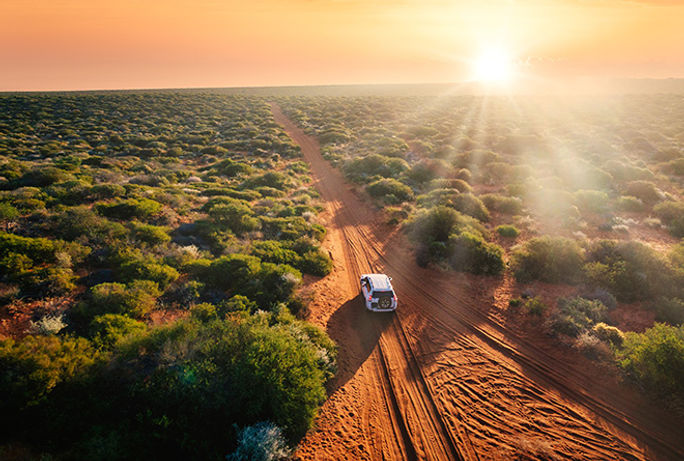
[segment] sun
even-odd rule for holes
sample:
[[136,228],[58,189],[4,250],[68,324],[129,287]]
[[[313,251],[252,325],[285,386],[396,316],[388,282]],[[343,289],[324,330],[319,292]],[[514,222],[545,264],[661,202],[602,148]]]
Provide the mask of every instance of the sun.
[[513,76],[514,65],[512,56],[505,50],[498,48],[490,48],[483,51],[473,62],[473,79],[481,82],[504,83],[510,81]]

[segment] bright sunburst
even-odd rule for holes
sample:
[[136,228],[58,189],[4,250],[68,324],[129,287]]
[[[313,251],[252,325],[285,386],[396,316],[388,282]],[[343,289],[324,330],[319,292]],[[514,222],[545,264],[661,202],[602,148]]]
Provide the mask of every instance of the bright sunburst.
[[503,49],[495,48],[490,48],[483,51],[473,62],[473,78],[478,81],[483,82],[509,82],[513,76],[513,61],[512,56]]

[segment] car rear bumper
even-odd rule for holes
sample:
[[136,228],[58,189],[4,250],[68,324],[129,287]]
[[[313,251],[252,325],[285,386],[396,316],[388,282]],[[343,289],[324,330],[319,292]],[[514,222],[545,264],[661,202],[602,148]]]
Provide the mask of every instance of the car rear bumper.
[[396,304],[392,307],[385,309],[375,306],[371,305],[374,304],[378,304],[376,303],[371,303],[373,304],[365,303],[367,310],[374,312],[391,312],[395,311],[397,307]]

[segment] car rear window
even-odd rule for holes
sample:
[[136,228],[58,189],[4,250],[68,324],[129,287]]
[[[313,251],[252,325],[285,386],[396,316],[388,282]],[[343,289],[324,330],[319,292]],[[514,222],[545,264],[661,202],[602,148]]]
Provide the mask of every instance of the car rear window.
[[386,296],[393,297],[394,295],[395,294],[391,291],[381,291],[377,290],[373,292],[373,296],[376,297],[381,297]]

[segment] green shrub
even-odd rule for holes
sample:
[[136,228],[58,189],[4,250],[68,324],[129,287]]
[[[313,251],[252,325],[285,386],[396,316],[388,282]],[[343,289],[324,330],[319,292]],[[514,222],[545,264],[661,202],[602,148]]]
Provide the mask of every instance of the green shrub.
[[29,293],[35,295],[39,294],[46,295],[62,295],[76,288],[75,283],[76,278],[71,269],[59,267],[40,267],[20,273],[14,275],[21,288],[22,292]]
[[192,318],[201,322],[207,322],[218,319],[218,312],[217,307],[209,303],[202,303],[192,306],[190,309],[190,314]]
[[516,278],[520,281],[525,282],[533,280],[540,280],[552,283],[564,282],[569,283],[575,283],[579,281],[583,262],[583,251],[574,241],[560,237],[543,236],[530,239],[512,252],[512,264]]
[[237,162],[231,159],[225,159],[220,162],[214,166],[218,173],[219,174],[230,178],[246,174],[249,174],[253,172],[253,168],[246,164],[241,162]]
[[403,172],[407,171],[409,168],[408,164],[403,159],[397,158],[392,158],[376,154],[371,154],[364,157],[357,157],[346,162],[343,167],[343,171],[348,178],[356,182],[362,182],[367,179],[376,176],[381,176],[387,178],[396,178]]
[[125,315],[109,313],[94,317],[90,324],[89,332],[93,340],[94,344],[106,349],[110,349],[130,335],[141,334],[147,330],[146,325],[142,322],[133,319]]
[[667,225],[672,235],[678,238],[684,237],[684,202],[680,201],[667,201],[657,204],[653,209],[655,214],[663,223]]
[[0,274],[10,280],[16,280],[21,274],[30,270],[33,266],[33,261],[27,256],[23,254],[11,252],[7,252],[0,260]]
[[131,261],[124,264],[120,267],[120,274],[123,281],[127,282],[131,282],[135,280],[150,280],[154,282],[163,290],[172,282],[176,280],[179,276],[178,271],[172,267],[165,264],[159,264],[152,261],[139,261]]
[[497,233],[503,237],[510,238],[516,238],[520,233],[520,232],[515,226],[509,225],[499,225],[496,229]]
[[438,178],[431,181],[427,188],[430,190],[439,189],[454,189],[461,193],[472,193],[472,188],[465,180],[459,179]]
[[239,295],[235,295],[220,304],[221,311],[228,313],[237,312],[254,313],[258,309],[258,305],[245,296]]
[[456,270],[470,272],[475,274],[496,275],[500,274],[504,270],[503,252],[502,248],[495,244],[486,242],[479,236],[466,232],[450,236],[448,244],[449,251],[448,256],[450,266]]
[[424,206],[444,206],[453,208],[462,213],[473,217],[482,221],[487,221],[490,217],[489,212],[482,202],[475,196],[469,193],[461,193],[454,189],[436,189],[424,195],[419,196],[418,203]]
[[408,179],[413,183],[418,185],[422,185],[432,180],[439,175],[437,170],[440,163],[424,160],[417,163],[413,164],[405,174]]
[[124,220],[141,219],[146,219],[160,212],[163,206],[160,203],[150,199],[131,199],[121,200],[111,203],[100,203],[95,206],[96,211],[102,215],[111,218]]
[[303,237],[312,237],[321,242],[326,234],[325,228],[317,224],[312,224],[306,221],[303,217],[297,216],[280,218],[276,217],[260,216],[259,219],[261,223],[261,230],[265,239],[288,240],[297,240]]
[[684,158],[679,158],[673,159],[660,165],[661,170],[667,173],[672,174],[678,176],[684,176]]
[[19,411],[35,406],[45,401],[52,392],[61,384],[79,379],[98,361],[99,355],[85,338],[51,336],[29,336],[18,342],[11,339],[0,340],[0,392],[3,397],[0,401],[0,408],[4,415],[17,417]]
[[0,232],[0,258],[4,257],[11,253],[18,254],[22,254],[34,261],[39,262],[55,262],[55,255],[63,246],[59,241],[51,240],[44,238],[38,238],[24,237],[9,233],[4,232]]
[[621,241],[601,240],[592,243],[587,254],[587,263],[584,267],[585,277],[590,283],[607,288],[620,300],[630,302],[671,294],[677,285],[673,278],[674,274],[663,257],[655,250],[641,242],[633,241]]
[[641,180],[633,181],[627,184],[624,191],[624,195],[633,196],[640,200],[645,204],[649,205],[653,205],[661,199],[661,194],[654,184],[652,182]]
[[301,281],[301,273],[289,265],[283,264],[263,263],[257,257],[240,254],[235,254],[218,258],[211,262],[210,266],[205,269],[204,278],[207,284],[217,289],[228,292],[233,295],[238,293],[256,301],[262,308],[269,308],[280,302],[286,302],[290,298]]
[[[130,405],[131,433],[146,432],[157,427],[157,438],[147,441],[167,452],[164,444],[175,447],[177,453],[214,459],[225,445],[225,429],[233,424],[244,426],[263,420],[270,420],[283,427],[288,440],[297,441],[310,426],[319,404],[325,399],[325,374],[319,363],[319,356],[330,354],[308,336],[299,321],[276,322],[265,316],[257,316],[244,320],[240,319],[208,322],[184,321],[152,330],[145,336],[135,338],[121,348],[122,353],[109,374],[129,376],[127,384],[134,402],[146,403],[144,410]],[[159,429],[158,420],[165,416],[167,424]]]
[[168,234],[168,229],[164,227],[134,222],[131,224],[133,237],[137,240],[152,246],[160,245],[168,242],[172,239]]
[[314,250],[308,252],[303,255],[298,265],[297,266],[302,272],[318,276],[324,276],[329,274],[333,268],[333,263],[329,256],[320,250]]
[[656,312],[656,321],[666,323],[677,326],[684,323],[684,300],[677,298],[667,298],[663,297],[659,299],[650,307]]
[[640,212],[644,210],[644,203],[639,199],[635,197],[631,196],[621,196],[618,200],[616,205],[617,209],[621,211],[632,212]]
[[377,199],[381,199],[390,204],[395,204],[411,200],[414,198],[412,189],[408,186],[392,178],[383,178],[369,184],[366,189],[371,196]]
[[577,337],[583,332],[590,328],[595,324],[604,320],[608,309],[600,301],[587,299],[579,297],[573,298],[563,298],[558,300],[558,308],[552,315],[549,321],[550,327],[553,333],[561,333],[573,337]]
[[284,244],[279,241],[271,240],[265,241],[256,241],[252,242],[252,246],[251,254],[259,258],[263,261],[281,264],[288,264],[296,266],[300,263],[300,256],[294,251],[285,247]]
[[4,202],[0,202],[0,222],[5,223],[12,221],[19,217],[21,213],[13,206],[11,204]]
[[105,283],[94,286],[90,290],[90,299],[78,306],[79,313],[90,318],[109,313],[126,315],[136,318],[141,318],[147,314],[154,308],[157,298],[161,294],[156,283],[148,280],[136,280],[128,284],[112,283]]
[[486,235],[486,231],[482,225],[472,218],[464,215],[453,209],[443,206],[438,206],[425,210],[421,210],[412,220],[407,223],[409,234],[415,241],[430,243],[434,241],[447,242],[452,233],[465,231],[482,236]]
[[245,290],[240,293],[245,295],[254,300],[261,306],[265,307],[272,306],[278,303],[287,301],[293,296],[302,279],[301,272],[288,265],[278,265],[270,263],[263,263],[258,274],[257,282],[254,286],[253,290]]
[[17,180],[16,187],[45,187],[55,183],[66,181],[74,177],[62,169],[50,166],[46,167],[35,168],[26,172],[21,178]]
[[72,207],[60,213],[53,215],[49,223],[49,227],[52,232],[68,240],[72,241],[77,239],[86,241],[93,245],[104,245],[111,246],[117,241],[121,240],[127,237],[128,233],[126,228],[120,223],[110,221],[106,218],[98,215],[92,210],[86,207]]
[[622,350],[618,351],[617,358],[619,366],[645,387],[659,394],[666,395],[670,394],[681,400],[684,399],[684,326],[676,327],[658,323],[643,333],[626,332]]
[[575,192],[574,195],[574,203],[582,210],[597,213],[602,213],[608,211],[608,194],[602,191],[596,190],[586,190],[582,189]]
[[489,210],[505,214],[514,215],[520,214],[523,209],[522,199],[518,197],[513,197],[496,194],[485,194],[480,196],[480,198],[486,207]]
[[205,278],[205,283],[215,288],[238,293],[240,289],[254,285],[256,277],[261,268],[261,261],[258,257],[239,254],[234,254],[220,257],[212,261],[207,268],[203,263],[202,265],[204,274],[200,275]]
[[509,301],[509,307],[516,308],[520,307],[523,303],[522,299],[518,298],[511,298]]
[[245,205],[234,203],[230,204],[221,204],[213,206],[208,213],[211,220],[218,226],[226,228],[237,235],[239,235],[259,229],[259,220],[253,217],[253,212],[251,208]]
[[544,314],[548,310],[548,306],[543,302],[541,298],[537,297],[534,297],[527,300],[524,305],[524,309],[528,314],[536,316],[540,316]]
[[251,189],[255,189],[259,187],[270,187],[278,190],[283,191],[289,188],[291,181],[287,175],[283,173],[275,171],[271,171],[248,178],[243,184],[243,188]]
[[614,346],[618,347],[622,345],[624,341],[624,334],[618,327],[610,326],[602,322],[599,322],[594,325],[592,329],[592,333],[598,338],[603,341],[611,344]]

